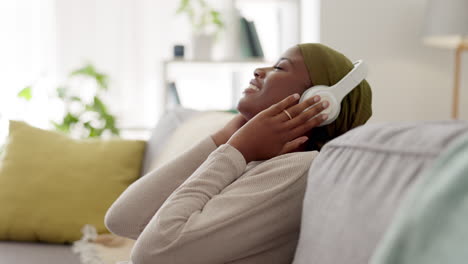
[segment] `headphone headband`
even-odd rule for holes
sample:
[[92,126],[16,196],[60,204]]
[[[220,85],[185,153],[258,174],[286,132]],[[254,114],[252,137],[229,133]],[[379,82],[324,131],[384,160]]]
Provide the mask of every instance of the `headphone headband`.
[[335,96],[338,102],[341,102],[344,97],[350,92],[365,79],[368,70],[367,66],[363,60],[359,60],[353,63],[355,67],[344,77],[337,83],[330,88],[331,91]]

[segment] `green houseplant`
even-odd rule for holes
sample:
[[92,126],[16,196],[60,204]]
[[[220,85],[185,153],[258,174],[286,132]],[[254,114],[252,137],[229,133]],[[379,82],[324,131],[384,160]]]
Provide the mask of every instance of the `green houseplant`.
[[[108,110],[102,99],[103,93],[108,90],[108,76],[103,73],[97,71],[92,64],[88,64],[70,73],[66,83],[58,87],[55,91],[55,97],[59,98],[63,103],[65,108],[65,113],[62,119],[58,122],[51,121],[56,130],[75,135],[81,138],[95,138],[110,135],[118,136],[120,132],[116,125],[116,118]],[[70,92],[70,81],[77,77],[93,81],[96,87],[95,92],[92,96],[92,101],[87,101],[80,97]],[[33,87],[29,86],[22,89],[17,96],[26,100],[31,100]]]
[[219,12],[213,8],[204,0],[181,0],[178,8],[176,14],[186,14],[192,26],[192,41],[193,59],[211,59],[211,52],[214,41],[224,27],[224,23]]
[[207,4],[205,0],[181,0],[178,8],[175,14],[186,14],[188,17],[193,29],[195,33],[205,33],[208,31],[213,31],[217,33],[223,29],[224,25],[220,13]]

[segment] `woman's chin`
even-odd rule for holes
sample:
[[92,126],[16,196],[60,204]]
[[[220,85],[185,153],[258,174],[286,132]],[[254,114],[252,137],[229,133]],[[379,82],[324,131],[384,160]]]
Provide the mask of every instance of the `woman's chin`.
[[238,112],[244,116],[247,120],[249,120],[253,117],[252,112],[249,108],[249,103],[244,100],[242,100],[246,98],[241,98],[238,103],[237,108]]
[[257,113],[258,115],[258,111],[247,101],[242,101],[242,99],[241,99],[238,104],[237,107],[238,112],[243,115],[246,119],[247,120],[249,120],[256,116]]

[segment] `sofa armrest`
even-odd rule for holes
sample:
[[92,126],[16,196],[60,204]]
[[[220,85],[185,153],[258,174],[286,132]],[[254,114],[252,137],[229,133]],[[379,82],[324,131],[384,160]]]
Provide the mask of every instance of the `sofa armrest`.
[[325,145],[313,163],[309,171],[306,193],[304,199],[300,238],[295,257],[294,264],[311,263],[342,263],[355,264],[368,263],[393,218],[395,211],[399,206],[402,199],[413,184],[424,171],[432,166],[439,154],[468,131],[468,122],[442,121],[440,122],[392,123],[366,125],[350,131]]

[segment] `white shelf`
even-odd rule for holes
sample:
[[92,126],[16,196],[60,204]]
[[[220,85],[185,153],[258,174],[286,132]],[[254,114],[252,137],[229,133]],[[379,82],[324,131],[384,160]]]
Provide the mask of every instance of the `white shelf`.
[[248,3],[257,2],[263,3],[261,2],[290,2],[297,3],[299,2],[300,4],[300,0],[236,0],[236,2],[240,3],[244,2]]
[[170,59],[172,60],[167,60],[163,62],[166,64],[218,64],[216,65],[223,64],[254,64],[263,63],[267,63],[269,62],[263,59],[255,59],[235,60],[198,60],[178,59]]
[[240,75],[243,71],[245,77],[246,69],[253,74],[255,68],[270,66],[274,65],[274,62],[268,61],[262,58],[263,59],[227,60],[201,60],[179,59],[170,59],[163,61],[162,70],[162,80],[164,89],[163,94],[163,104],[166,109],[167,105],[167,100],[169,83],[173,80],[173,74],[169,73],[189,71],[192,72],[211,72],[215,70],[218,72],[227,72],[230,77],[228,77],[231,84],[230,93],[235,96],[232,98],[231,105],[235,105],[239,97],[242,84],[239,82]]

